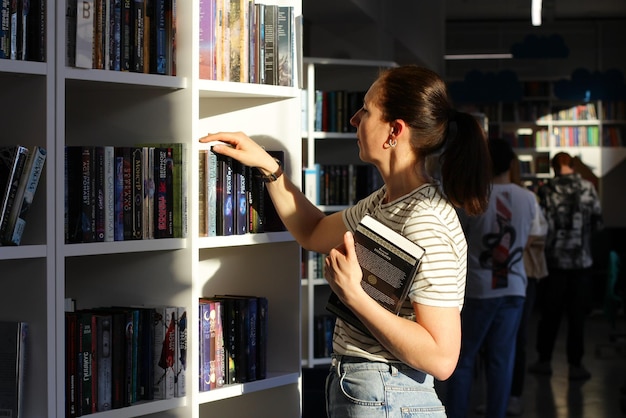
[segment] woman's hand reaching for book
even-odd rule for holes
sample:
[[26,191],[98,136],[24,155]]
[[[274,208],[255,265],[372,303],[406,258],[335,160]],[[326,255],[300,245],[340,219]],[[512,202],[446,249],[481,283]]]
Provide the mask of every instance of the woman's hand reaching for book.
[[199,142],[206,143],[217,142],[211,147],[214,152],[230,157],[250,167],[255,167],[260,170],[263,174],[268,175],[277,171],[279,165],[274,158],[270,155],[258,144],[248,136],[242,132],[220,132],[209,134],[204,137],[200,138]]

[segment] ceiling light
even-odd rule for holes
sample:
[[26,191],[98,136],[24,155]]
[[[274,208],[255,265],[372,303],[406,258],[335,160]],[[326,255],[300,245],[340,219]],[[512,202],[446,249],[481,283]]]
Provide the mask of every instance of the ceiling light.
[[541,18],[542,4],[542,0],[532,0],[531,7],[531,21],[533,26],[541,26],[542,23]]
[[479,53],[477,54],[448,54],[444,55],[445,60],[470,60],[491,59],[512,59],[513,55],[510,53]]

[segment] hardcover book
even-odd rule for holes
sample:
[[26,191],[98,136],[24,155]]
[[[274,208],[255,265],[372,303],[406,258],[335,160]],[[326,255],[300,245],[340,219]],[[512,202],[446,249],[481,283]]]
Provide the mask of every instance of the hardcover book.
[[81,0],[78,4],[76,31],[76,48],[75,63],[76,67],[85,68],[89,69],[93,68],[93,52],[94,30],[94,0]]
[[29,152],[29,148],[19,145],[14,146],[0,147],[0,236],[3,236],[8,227],[10,214],[16,201],[16,197],[21,179]]
[[172,399],[175,395],[175,367],[176,345],[177,332],[176,331],[176,322],[177,308],[169,306],[157,308],[155,321],[154,344],[154,399]]
[[1,339],[0,348],[0,370],[2,370],[0,377],[0,416],[21,418],[23,415],[22,407],[23,399],[25,353],[26,340],[28,332],[28,324],[24,322],[6,321],[0,321],[0,335]]
[[[406,298],[422,258],[425,252],[423,248],[367,214],[361,221],[354,232],[356,254],[363,273],[361,284],[364,290],[383,307],[397,315],[400,311],[403,302]],[[326,309],[341,319],[365,333],[370,334],[367,329],[352,311],[341,302],[337,295],[333,292],[327,302]]]
[[187,313],[185,307],[177,307],[176,342],[176,354],[174,372],[175,370],[175,377],[174,381],[175,385],[175,397],[184,397],[186,394],[186,383],[187,361],[187,339],[188,335],[187,326]]

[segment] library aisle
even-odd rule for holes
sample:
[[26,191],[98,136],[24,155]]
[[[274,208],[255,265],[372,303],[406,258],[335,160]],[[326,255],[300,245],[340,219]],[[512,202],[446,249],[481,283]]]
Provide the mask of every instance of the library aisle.
[[[626,396],[624,392],[626,384],[626,341],[623,337],[615,342],[610,342],[611,327],[604,313],[599,309],[593,311],[587,320],[585,354],[582,362],[592,375],[591,379],[584,381],[570,381],[567,377],[568,369],[565,352],[566,329],[567,321],[563,318],[554,352],[553,373],[551,377],[534,375],[527,372],[522,400],[523,404],[523,413],[517,417],[530,418],[615,418],[626,417]],[[475,410],[484,401],[484,378],[478,378],[473,385],[471,414],[467,418],[477,418],[483,416]],[[528,361],[529,365],[536,360],[534,345],[537,317],[536,311],[529,329]],[[626,333],[626,319],[622,313],[617,319],[615,332]],[[445,391],[445,381],[439,390]]]

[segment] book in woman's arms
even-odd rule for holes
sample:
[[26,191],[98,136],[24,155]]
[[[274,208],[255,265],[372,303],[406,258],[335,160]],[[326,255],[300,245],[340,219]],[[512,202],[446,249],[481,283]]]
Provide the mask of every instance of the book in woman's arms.
[[[370,216],[366,215],[360,222],[353,234],[354,236],[356,254],[363,273],[361,284],[366,293],[388,310],[397,315],[400,311],[402,305],[407,296],[425,250],[420,246]],[[335,293],[331,293],[327,304],[326,309],[351,325],[368,334],[368,330],[351,310],[343,304]]]

